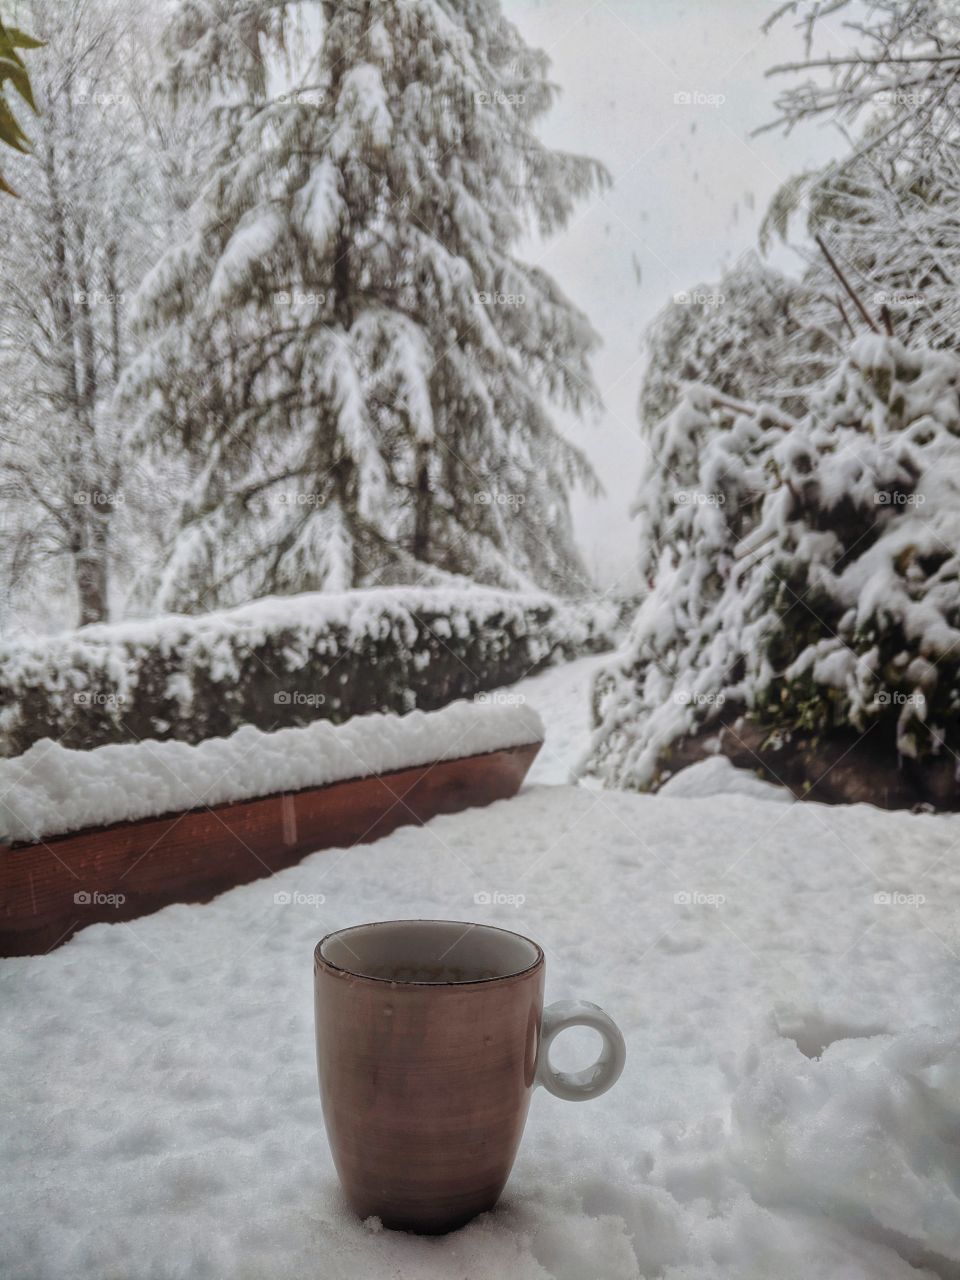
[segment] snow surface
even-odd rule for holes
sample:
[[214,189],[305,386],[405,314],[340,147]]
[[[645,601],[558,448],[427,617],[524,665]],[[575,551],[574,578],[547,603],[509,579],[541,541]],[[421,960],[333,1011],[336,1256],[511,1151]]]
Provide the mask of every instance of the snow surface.
[[[534,784],[512,800],[400,830],[373,845],[317,853],[293,868],[197,907],[175,906],[134,922],[92,926],[48,956],[0,961],[0,1071],[8,1085],[0,1142],[1,1275],[24,1280],[220,1280],[371,1280],[648,1280],[929,1280],[960,1275],[960,985],[959,874],[960,818],[801,803],[716,759],[679,772],[656,797]],[[513,1175],[497,1209],[447,1238],[419,1239],[358,1222],[345,1206],[325,1142],[314,1070],[311,948],[326,931],[368,919],[431,916],[501,924],[537,938],[547,951],[547,1000],[578,996],[600,1002],[622,1027],[629,1047],[625,1076],[607,1096],[578,1107],[537,1093]],[[545,712],[547,741],[533,769],[542,781],[566,779],[589,734],[589,682],[603,658],[589,657],[482,696],[487,709]],[[596,1053],[591,1033],[568,1032],[554,1048],[556,1065],[574,1070]]]
[[413,711],[406,715],[376,714],[354,717],[338,727],[327,720],[267,733],[245,724],[228,738],[209,739],[195,746],[173,741],[109,745],[87,751],[68,750],[50,739],[42,739],[19,757],[0,760],[0,839],[31,840],[90,827],[306,788],[519,745],[543,739],[543,726],[537,713],[526,703],[485,700],[460,700],[434,712]]
[[609,662],[610,654],[588,656],[548,668],[513,685],[486,695],[490,699],[503,702],[521,701],[536,708],[545,726],[544,742],[528,773],[527,782],[556,784],[572,782],[575,765],[584,752],[590,736],[590,702],[592,682],[596,672]]
[[749,770],[738,768],[724,755],[715,755],[682,769],[668,779],[659,792],[674,798],[704,798],[717,795],[734,793],[782,803],[790,803],[793,795],[785,788],[762,779]]
[[[585,657],[547,669],[512,686],[480,696],[508,704],[521,701],[535,706],[545,726],[545,740],[527,775],[527,783],[561,784],[576,781],[577,767],[589,743],[591,732],[590,706],[593,679],[611,660],[607,653]],[[756,798],[788,803],[794,799],[788,789],[761,779],[753,771],[736,767],[726,756],[716,755],[677,771],[660,789],[660,793],[675,797],[701,798],[728,793],[748,795]],[[584,778],[581,785],[598,786],[592,778]]]
[[558,598],[545,592],[515,592],[466,584],[462,589],[408,586],[353,589],[336,592],[306,592],[294,595],[265,597],[241,606],[192,615],[170,613],[154,617],[85,627],[79,632],[33,637],[29,645],[10,644],[11,653],[21,650],[25,655],[41,652],[44,647],[57,649],[67,640],[94,646],[157,645],[169,648],[187,641],[217,641],[224,632],[254,645],[279,628],[346,628],[351,637],[365,635],[387,617],[400,620],[411,613],[451,612],[452,623],[459,635],[503,612],[513,613],[522,608],[559,606]]
[[[623,1280],[728,1277],[732,1280],[921,1280],[957,1274],[960,1246],[956,1143],[960,1128],[960,1008],[957,983],[960,819],[801,804],[775,806],[740,794],[695,801],[535,785],[510,801],[398,831],[374,845],[314,854],[298,866],[199,906],[174,906],[130,924],[95,925],[47,956],[3,961],[0,1066],[8,1086],[2,1131],[0,1274],[23,1280],[148,1276],[152,1280],[304,1280],[452,1280]],[[547,998],[584,997],[602,1004],[623,1028],[629,1049],[624,1077],[604,1098],[577,1107],[537,1092],[513,1176],[497,1209],[447,1238],[423,1239],[362,1225],[345,1208],[323,1132],[314,1065],[311,954],[315,942],[330,929],[375,918],[415,916],[478,920],[517,929],[541,941],[547,954]],[[586,1032],[556,1046],[557,1065],[570,1069],[596,1052]]]

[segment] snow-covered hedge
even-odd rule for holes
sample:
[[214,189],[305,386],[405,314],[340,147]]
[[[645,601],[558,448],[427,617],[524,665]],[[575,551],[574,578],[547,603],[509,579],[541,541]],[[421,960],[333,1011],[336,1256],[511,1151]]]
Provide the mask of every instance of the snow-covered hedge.
[[747,713],[780,741],[846,735],[852,748],[868,730],[871,753],[884,762],[947,760],[960,751],[960,359],[948,352],[911,352],[895,341],[871,336],[857,340],[844,364],[825,382],[805,418],[793,419],[762,406],[740,405],[703,386],[693,386],[651,440],[656,461],[639,497],[650,592],[637,613],[628,644],[600,676],[594,692],[597,726],[589,765],[612,784],[647,789],[664,780],[677,745],[705,727]]
[[88,629],[0,647],[0,755],[18,755],[44,737],[80,749],[144,739],[175,739],[190,743],[228,735],[244,723],[268,730],[381,711],[430,710],[516,680],[556,660],[610,648],[617,619],[613,606],[567,603],[548,595],[525,595],[482,588],[462,590],[398,588],[270,598],[237,609],[196,617],[173,616]]

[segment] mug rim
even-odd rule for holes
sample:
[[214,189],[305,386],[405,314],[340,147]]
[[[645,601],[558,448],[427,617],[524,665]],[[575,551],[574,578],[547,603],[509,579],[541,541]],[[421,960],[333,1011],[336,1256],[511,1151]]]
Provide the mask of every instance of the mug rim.
[[[421,988],[441,990],[488,986],[494,983],[511,982],[529,976],[545,965],[545,955],[539,944],[525,935],[499,926],[459,920],[416,917],[369,921],[333,930],[320,939],[314,950],[315,967],[326,969],[334,975],[344,975],[356,981],[369,982],[396,988]],[[397,980],[364,974],[337,964],[322,955],[321,948],[332,938],[358,930],[398,924],[445,924],[462,925],[466,929],[480,929],[496,932],[520,939],[534,948],[536,955],[531,964],[514,972],[491,977],[462,980],[453,979],[436,982],[403,979]]]

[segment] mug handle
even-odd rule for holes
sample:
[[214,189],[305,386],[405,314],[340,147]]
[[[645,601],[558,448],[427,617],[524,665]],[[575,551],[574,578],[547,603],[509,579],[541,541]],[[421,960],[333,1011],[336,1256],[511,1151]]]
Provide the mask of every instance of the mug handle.
[[[623,1036],[614,1022],[599,1006],[587,1001],[560,1001],[552,1004],[543,1011],[535,1082],[556,1096],[569,1101],[581,1101],[598,1097],[611,1088],[619,1078],[625,1065],[626,1048]],[[553,1040],[565,1028],[583,1025],[599,1032],[604,1041],[599,1057],[593,1065],[579,1072],[563,1072],[552,1067],[549,1060],[549,1051]]]

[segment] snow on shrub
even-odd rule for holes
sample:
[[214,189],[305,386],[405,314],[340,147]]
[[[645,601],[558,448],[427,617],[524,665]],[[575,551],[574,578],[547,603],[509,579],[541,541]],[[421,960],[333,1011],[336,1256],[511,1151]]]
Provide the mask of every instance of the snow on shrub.
[[610,648],[617,619],[613,606],[563,602],[551,596],[484,589],[388,588],[265,599],[240,608],[196,617],[171,616],[86,629],[27,642],[13,641],[0,645],[0,755],[17,755],[44,737],[78,749],[145,739],[174,739],[192,743],[229,734],[246,723],[267,731],[327,719],[337,723],[360,713],[432,709],[518,679],[554,661]]
[[611,784],[641,789],[656,787],[669,769],[670,748],[698,729],[746,713],[774,731],[814,735],[871,730],[890,757],[924,758],[960,751],[960,397],[960,358],[945,352],[909,351],[892,339],[870,336],[856,340],[846,361],[825,383],[799,421],[764,406],[740,404],[705,386],[690,386],[678,407],[652,433],[653,464],[636,503],[643,530],[643,570],[650,584],[624,649],[599,676],[594,691],[595,731],[587,766]]
[[714,283],[704,283],[679,293],[656,315],[647,333],[648,358],[639,400],[639,418],[645,428],[655,427],[677,404],[686,383],[706,381],[722,394],[753,400],[775,397],[778,405],[800,413],[806,405],[805,389],[836,366],[835,348],[824,326],[812,326],[807,319],[812,304],[820,308],[819,320],[827,304],[812,299],[813,290],[766,265],[755,252],[749,251]]

